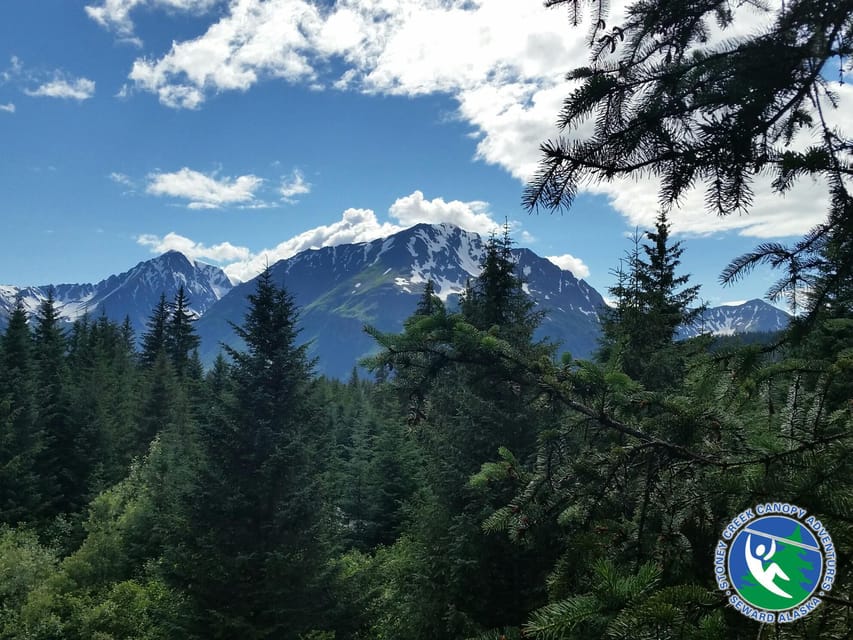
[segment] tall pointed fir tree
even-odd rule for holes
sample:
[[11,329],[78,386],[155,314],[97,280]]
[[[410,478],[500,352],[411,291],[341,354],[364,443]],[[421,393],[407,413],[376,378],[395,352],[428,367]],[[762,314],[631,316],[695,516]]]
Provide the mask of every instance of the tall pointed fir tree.
[[424,289],[416,307],[414,316],[429,316],[443,306],[435,291],[435,283],[430,277],[424,286]]
[[181,285],[170,308],[170,313],[167,319],[164,334],[164,346],[179,377],[181,377],[194,370],[191,366],[193,355],[200,343],[200,339],[196,333],[193,324],[196,316],[189,309],[190,301],[182,284]]
[[152,366],[161,353],[166,353],[168,340],[169,307],[164,293],[162,293],[146,324],[146,330],[142,337],[141,362],[147,367]]
[[520,345],[530,342],[535,328],[541,320],[541,315],[533,312],[534,305],[531,299],[524,293],[521,279],[516,272],[516,264],[512,254],[512,240],[506,224],[501,235],[493,234],[486,243],[484,255],[481,264],[481,273],[468,287],[461,302],[462,314],[467,321],[480,330],[494,330],[501,337]]
[[[290,295],[274,284],[269,269],[259,276],[243,325],[234,327],[246,350],[226,349],[232,359],[230,391],[221,400],[228,403],[222,415],[212,416],[199,432],[203,461],[196,488],[186,503],[188,530],[177,565],[176,577],[193,600],[195,614],[192,632],[204,638],[295,638],[322,623],[325,600],[320,586],[324,563],[324,503],[318,479],[323,463],[312,392],[312,362],[307,358],[305,345],[297,345],[297,310]],[[225,374],[221,364],[216,379]]]
[[14,524],[32,520],[41,514],[41,494],[35,464],[43,446],[43,435],[36,420],[34,370],[31,333],[28,325],[26,310],[18,297],[2,339],[2,367],[0,371],[0,522]]
[[40,304],[35,323],[34,338],[34,350],[38,396],[38,414],[39,428],[43,435],[43,442],[37,469],[42,485],[42,507],[55,514],[74,512],[82,508],[88,470],[84,453],[75,446],[76,434],[69,410],[70,397],[66,361],[66,341],[54,299],[54,291],[50,289],[47,296]]
[[646,231],[644,235],[647,241],[641,244],[639,236],[635,234],[632,248],[616,273],[618,283],[609,289],[616,302],[615,308],[604,310],[599,358],[606,361],[617,359],[626,374],[652,388],[662,388],[674,385],[683,371],[683,353],[674,343],[679,328],[689,326],[702,312],[703,306],[696,304],[700,286],[687,286],[689,275],[677,273],[683,249],[680,242],[671,243],[669,234],[670,226],[665,214],[661,213],[657,218],[655,230]]

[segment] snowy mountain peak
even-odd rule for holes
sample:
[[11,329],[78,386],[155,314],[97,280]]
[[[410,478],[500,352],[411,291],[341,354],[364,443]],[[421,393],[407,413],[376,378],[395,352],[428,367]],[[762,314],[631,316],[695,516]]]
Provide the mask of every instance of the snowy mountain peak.
[[708,333],[722,336],[758,332],[772,332],[784,330],[788,325],[791,319],[790,315],[760,299],[753,299],[740,304],[718,306],[707,309],[694,325],[679,332],[679,337],[685,338]]
[[0,323],[5,321],[15,304],[16,298],[20,295],[27,312],[34,315],[52,287],[61,319],[72,322],[86,314],[93,315],[102,313],[117,321],[122,321],[127,315],[138,333],[144,328],[146,320],[162,294],[171,300],[182,285],[190,299],[190,310],[200,316],[233,288],[225,273],[219,267],[192,261],[178,251],[170,251],[155,258],[140,262],[126,272],[112,276],[95,284],[65,284],[22,287],[0,286]]
[[[370,324],[383,331],[398,331],[414,310],[426,282],[431,279],[435,284],[437,295],[452,307],[455,299],[480,272],[485,250],[485,240],[480,235],[449,224],[420,224],[387,237],[356,244],[331,246],[305,251],[271,266],[273,280],[286,286],[302,310],[301,323],[305,340],[313,340],[311,352],[319,357],[321,371],[331,375],[345,375],[359,358],[375,347],[374,341],[363,332],[363,325]],[[595,346],[599,329],[598,311],[604,304],[600,295],[586,283],[529,250],[518,248],[513,250],[519,276],[525,281],[524,286],[545,316],[539,337],[549,336],[577,356],[589,355]],[[238,285],[204,316],[197,325],[203,341],[202,358],[211,361],[222,341],[230,345],[234,339],[230,322],[240,322],[246,310],[245,299],[256,285],[251,281]]]

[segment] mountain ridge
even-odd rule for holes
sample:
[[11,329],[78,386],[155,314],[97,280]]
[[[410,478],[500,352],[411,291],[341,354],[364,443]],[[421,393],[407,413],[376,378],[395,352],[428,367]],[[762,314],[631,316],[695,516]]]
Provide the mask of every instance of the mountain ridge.
[[[479,274],[485,243],[480,235],[448,224],[432,225],[423,223],[373,241],[307,250],[269,266],[274,280],[287,288],[300,308],[303,337],[312,343],[309,351],[319,358],[319,372],[336,376],[346,375],[359,358],[376,349],[373,340],[362,331],[368,323],[381,331],[400,331],[405,319],[413,312],[427,280],[432,278],[438,296],[452,306],[465,289],[468,281]],[[597,309],[605,303],[594,287],[525,248],[514,248],[513,253],[526,289],[541,308],[548,308],[539,336],[559,340],[576,355],[589,355],[596,344],[598,329]],[[230,323],[241,321],[246,308],[245,296],[254,288],[254,279],[238,285],[196,324],[202,339],[202,360],[209,363],[221,343],[235,346]]]
[[86,315],[104,314],[110,319],[121,322],[128,316],[138,336],[162,292],[169,299],[173,298],[179,287],[183,285],[190,298],[190,310],[199,317],[234,287],[223,270],[216,266],[192,260],[179,251],[169,251],[152,259],[140,262],[126,271],[111,275],[96,283],[73,284],[67,283],[20,287],[6,285],[0,286],[0,315],[5,322],[20,295],[27,313],[33,316],[52,289],[59,317],[66,322],[72,322]]
[[[469,281],[478,275],[486,241],[479,235],[449,224],[422,223],[383,238],[370,241],[305,250],[270,266],[275,282],[288,288],[300,310],[302,335],[312,355],[318,356],[318,372],[333,376],[344,377],[360,358],[377,347],[362,329],[367,323],[382,331],[401,331],[404,321],[413,311],[428,279],[433,279],[437,295],[453,309]],[[139,338],[162,291],[170,300],[182,285],[187,289],[201,342],[202,360],[210,364],[223,343],[239,347],[230,323],[242,323],[247,305],[246,296],[254,290],[254,279],[233,284],[221,268],[193,259],[174,249],[94,284],[69,284],[22,287],[0,286],[0,324],[12,309],[17,295],[22,295],[28,312],[33,314],[52,287],[62,318],[69,322],[86,314],[102,313],[119,322],[129,315]],[[589,283],[522,246],[511,249],[524,289],[531,297],[537,309],[545,312],[536,336],[561,343],[561,349],[579,358],[589,357],[598,345],[600,311],[606,305],[602,296]],[[739,305],[709,308],[695,325],[681,329],[677,338],[684,339],[703,333],[718,335],[784,329],[791,316],[757,298]]]

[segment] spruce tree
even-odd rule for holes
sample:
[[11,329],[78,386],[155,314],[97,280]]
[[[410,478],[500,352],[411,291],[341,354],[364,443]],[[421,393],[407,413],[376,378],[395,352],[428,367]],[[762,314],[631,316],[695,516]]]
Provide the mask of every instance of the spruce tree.
[[435,291],[435,283],[430,277],[424,286],[424,289],[416,307],[414,316],[429,316],[443,306]]
[[528,360],[551,359],[551,346],[531,340],[541,314],[536,314],[517,274],[508,233],[499,238],[494,236],[486,244],[479,276],[469,283],[458,314],[413,315],[401,335],[389,336],[372,332],[385,350],[371,362],[394,370],[393,384],[408,407],[407,422],[418,443],[424,488],[413,501],[411,521],[404,527],[400,552],[412,554],[410,571],[421,577],[414,592],[394,595],[404,602],[410,599],[421,603],[403,624],[388,633],[410,638],[469,637],[484,629],[523,620],[526,610],[545,599],[541,578],[552,557],[548,544],[533,551],[512,545],[505,537],[484,534],[481,523],[508,494],[506,483],[485,488],[469,486],[469,478],[504,446],[526,461],[546,421],[533,400],[538,392],[530,372],[523,369]]
[[686,286],[690,276],[677,272],[683,250],[680,242],[670,243],[669,232],[670,225],[662,212],[658,217],[655,230],[645,231],[646,242],[642,244],[635,233],[632,249],[624,262],[628,270],[624,271],[621,264],[616,273],[618,283],[609,290],[615,301],[615,308],[604,309],[599,359],[607,361],[617,358],[624,373],[652,388],[662,388],[673,385],[682,374],[683,362],[682,349],[674,343],[678,330],[690,326],[703,311],[702,306],[696,304],[699,286]]
[[[192,630],[205,638],[295,638],[315,626],[322,626],[323,595],[319,589],[325,561],[323,530],[325,510],[317,475],[323,463],[312,392],[312,363],[306,356],[306,345],[298,345],[297,311],[291,296],[273,283],[269,269],[259,276],[243,325],[234,327],[246,350],[226,349],[233,362],[230,370],[232,382],[225,411],[202,425],[199,436],[203,462],[195,488],[187,500],[188,538],[181,544],[185,551],[179,559],[177,576],[194,603],[196,615]],[[221,363],[210,383],[217,384],[224,374]]]
[[534,303],[523,290],[523,282],[516,272],[516,264],[512,254],[512,240],[509,233],[509,226],[505,225],[502,236],[493,234],[485,245],[480,274],[469,286],[461,302],[462,315],[467,321],[480,330],[495,330],[497,334],[518,344],[523,344],[530,341],[534,330],[541,320],[541,315],[533,312]]
[[0,453],[0,522],[12,524],[31,521],[42,513],[42,500],[40,481],[36,471],[36,462],[43,448],[43,433],[38,427],[35,402],[36,390],[31,334],[22,300],[18,298],[10,316],[6,330],[2,338],[2,366],[0,370]]
[[186,375],[191,370],[192,358],[200,343],[200,339],[195,332],[193,325],[195,317],[189,308],[190,302],[183,285],[181,285],[170,308],[170,313],[166,323],[164,334],[164,347],[179,377]]
[[702,307],[696,304],[700,285],[686,287],[691,276],[677,273],[684,250],[680,242],[670,242],[670,224],[665,213],[661,212],[656,221],[655,230],[648,230],[645,235],[649,242],[643,245],[644,258],[638,259],[636,275],[642,309],[647,312],[649,322],[654,333],[650,336],[653,342],[660,345],[665,345],[673,340],[678,329],[688,327],[702,312]]
[[36,468],[42,484],[42,507],[53,513],[74,512],[82,506],[81,499],[85,489],[87,471],[84,462],[77,458],[74,443],[76,435],[69,411],[70,398],[66,362],[66,342],[51,289],[40,305],[36,318],[34,334],[34,357],[36,369],[36,384],[38,391],[38,413],[37,418],[43,437],[42,447]]
[[142,337],[141,363],[148,367],[154,364],[160,353],[167,353],[168,339],[169,307],[164,293],[162,293],[146,324],[146,330]]

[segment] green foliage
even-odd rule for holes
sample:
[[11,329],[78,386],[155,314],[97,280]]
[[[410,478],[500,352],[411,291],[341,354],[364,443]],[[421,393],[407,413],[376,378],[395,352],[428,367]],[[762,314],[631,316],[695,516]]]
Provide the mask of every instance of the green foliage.
[[159,301],[148,320],[146,327],[146,331],[142,337],[142,346],[141,359],[144,364],[149,366],[153,364],[161,353],[166,353],[168,339],[167,332],[167,327],[169,323],[169,308],[164,294],[161,294]]
[[183,376],[191,371],[190,367],[192,354],[197,352],[201,339],[196,335],[193,325],[195,318],[189,309],[190,301],[182,285],[180,287],[170,308],[167,323],[164,329],[163,344],[164,351],[167,353],[178,376]]
[[23,304],[19,298],[9,319],[9,323],[2,338],[0,383],[0,522],[15,524],[19,522],[37,518],[43,513],[40,479],[36,471],[36,462],[43,448],[44,435],[38,427],[36,417],[34,369],[31,336]]
[[[836,198],[842,177],[849,174],[849,141],[813,103],[820,100],[825,111],[833,105],[831,85],[822,72],[835,60],[846,66],[853,51],[853,22],[850,3],[815,0],[780,4],[766,9],[769,27],[740,38],[709,39],[712,23],[724,30],[731,28],[735,9],[723,0],[658,4],[641,1],[630,3],[621,24],[607,24],[608,3],[599,1],[555,0],[549,5],[569,7],[576,17],[581,4],[593,7],[592,64],[569,74],[580,81],[565,100],[558,124],[570,132],[591,116],[595,121],[591,136],[565,137],[544,144],[540,171],[526,191],[525,202],[529,208],[569,206],[582,183],[652,172],[661,179],[660,200],[667,207],[696,185],[705,185],[707,208],[720,216],[748,210],[752,202],[751,182],[757,173],[775,173],[774,189],[784,193],[796,179],[808,175],[826,178]],[[801,133],[818,142],[806,153],[795,152],[791,141]],[[831,206],[834,211],[843,203],[835,199]]]
[[57,560],[54,551],[41,546],[35,533],[24,529],[12,529],[4,525],[0,530],[0,639],[13,638],[22,625],[21,613],[30,593],[44,583],[56,570]]
[[329,520],[318,472],[325,468],[324,434],[316,432],[317,415],[305,345],[297,346],[296,310],[291,297],[273,283],[269,270],[259,277],[255,293],[249,296],[249,307],[243,327],[234,327],[246,346],[246,351],[227,350],[234,363],[227,371],[232,383],[225,385],[216,380],[224,374],[221,363],[213,381],[220,385],[219,395],[212,400],[219,406],[199,428],[200,463],[181,503],[179,517],[183,525],[168,553],[170,581],[189,596],[193,615],[186,632],[208,638],[225,638],[239,635],[249,638],[296,638],[302,633],[317,629],[316,623],[327,602],[323,589],[326,533]]
[[616,272],[617,282],[609,291],[615,300],[615,307],[606,309],[603,314],[602,333],[598,357],[620,367],[625,373],[652,389],[660,389],[673,386],[683,374],[685,351],[691,346],[674,342],[678,328],[689,327],[702,312],[704,307],[695,305],[698,294],[699,286],[685,287],[690,277],[676,273],[683,250],[680,243],[669,243],[669,223],[662,213],[658,218],[655,231],[647,231],[644,235],[650,242],[640,245],[640,238],[635,234],[633,250],[627,254],[627,272],[621,265]]

